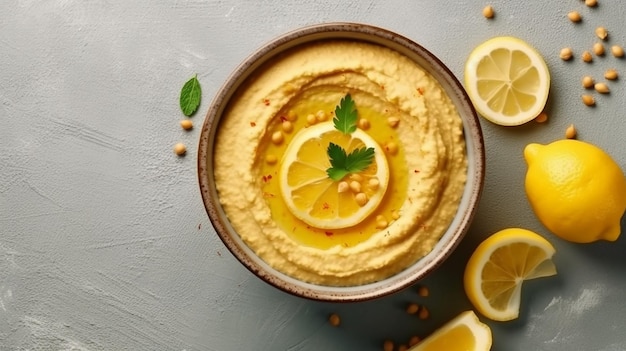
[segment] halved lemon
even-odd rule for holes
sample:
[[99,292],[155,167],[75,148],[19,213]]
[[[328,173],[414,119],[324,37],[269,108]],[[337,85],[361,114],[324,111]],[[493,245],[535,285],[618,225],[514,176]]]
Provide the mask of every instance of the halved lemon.
[[554,247],[542,236],[529,230],[518,228],[508,228],[495,233],[483,241],[476,249],[470,258],[465,269],[464,280],[465,291],[470,301],[479,312],[490,319],[500,321],[508,321],[518,317],[522,284],[526,280],[556,275],[556,268],[551,259],[555,252]]
[[485,324],[480,321],[474,312],[470,310],[462,313],[438,329],[428,337],[410,349],[410,351],[489,351],[492,344],[492,336],[490,328]]
[[504,36],[493,38],[481,44],[472,51],[465,64],[465,86],[469,96],[478,112],[488,120],[499,125],[510,126],[520,125],[534,119],[543,111],[549,94],[550,84],[550,76],[548,68],[542,56],[530,45],[524,41],[514,37]]
[[[360,223],[374,211],[382,201],[389,179],[389,168],[383,150],[374,139],[360,129],[348,135],[336,130],[332,122],[325,122],[302,129],[295,135],[286,150],[280,165],[279,176],[280,191],[286,204],[295,217],[316,228],[325,229],[347,228]],[[347,175],[342,180],[336,181],[328,177],[327,170],[331,166],[327,150],[331,142],[342,147],[348,153],[358,148],[373,147],[375,151],[374,160],[365,170]]]

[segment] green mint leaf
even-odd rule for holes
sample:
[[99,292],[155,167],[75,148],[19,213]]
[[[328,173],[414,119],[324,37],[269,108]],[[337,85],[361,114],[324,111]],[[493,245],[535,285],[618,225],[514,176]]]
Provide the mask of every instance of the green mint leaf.
[[348,92],[345,97],[341,99],[340,104],[336,107],[335,112],[335,116],[333,120],[335,128],[345,134],[349,134],[355,131],[357,127],[357,120],[358,116],[354,101]]
[[332,179],[336,181],[340,180],[349,173],[346,167],[347,155],[346,151],[340,146],[331,142],[327,148],[327,152],[332,167],[326,170],[328,176]]
[[182,111],[185,116],[190,116],[194,114],[200,103],[201,95],[201,87],[196,75],[186,82],[182,88],[180,95],[180,107]]
[[372,162],[375,155],[375,151],[373,147],[368,148],[364,147],[362,148],[353,150],[346,158],[345,165],[346,170],[351,173],[358,172],[365,170]]

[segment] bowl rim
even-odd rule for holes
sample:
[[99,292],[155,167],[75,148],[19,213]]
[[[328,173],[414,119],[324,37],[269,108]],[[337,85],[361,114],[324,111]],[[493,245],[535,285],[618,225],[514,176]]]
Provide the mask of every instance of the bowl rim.
[[[330,22],[306,26],[287,32],[264,44],[241,62],[230,74],[214,96],[204,120],[198,146],[197,161],[198,179],[204,207],[217,234],[231,254],[251,272],[267,283],[290,294],[318,301],[343,302],[365,301],[385,296],[407,288],[427,276],[445,261],[459,244],[469,228],[475,214],[484,184],[485,170],[485,153],[483,136],[478,116],[464,88],[449,68],[431,52],[409,38],[384,28],[368,24],[352,22]],[[289,276],[275,269],[259,258],[240,238],[230,224],[220,203],[213,179],[213,142],[222,115],[230,100],[245,80],[259,67],[284,50],[314,41],[331,39],[357,40],[388,47],[410,58],[422,66],[441,84],[456,106],[462,119],[468,159],[468,176],[459,208],[449,227],[430,253],[402,271],[380,281],[357,286],[339,287],[307,283]],[[426,262],[418,271],[411,268],[422,262]],[[467,210],[461,210],[464,201]]]

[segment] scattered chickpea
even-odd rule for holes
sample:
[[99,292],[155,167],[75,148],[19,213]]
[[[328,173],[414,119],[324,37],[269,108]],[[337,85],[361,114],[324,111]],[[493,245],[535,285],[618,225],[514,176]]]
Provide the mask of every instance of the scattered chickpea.
[[328,118],[327,114],[322,110],[320,110],[316,113],[316,117],[317,121],[321,122],[327,120]]
[[286,121],[283,121],[281,126],[283,131],[286,133],[291,133],[293,130],[293,124],[288,120],[284,120]]
[[582,96],[582,100],[585,105],[590,106],[594,106],[595,104],[595,99],[590,95],[585,94],[583,95]]
[[484,17],[490,19],[494,17],[495,13],[493,6],[489,5],[488,5],[483,8],[482,13]]
[[535,118],[535,122],[539,123],[543,123],[547,121],[548,120],[548,116],[547,113],[543,112],[542,112]]
[[599,93],[603,94],[607,94],[611,91],[610,90],[607,84],[600,82],[602,83],[597,83],[594,85],[594,89]]
[[573,55],[572,49],[567,47],[560,50],[560,58],[565,61],[572,59]]
[[270,164],[275,164],[278,160],[276,156],[274,155],[268,154],[265,159],[266,163]]
[[187,119],[180,121],[180,126],[185,130],[190,130],[193,128],[193,124],[191,120]]
[[385,340],[383,343],[383,351],[393,351],[395,346],[393,342],[394,341],[389,340]]
[[388,223],[386,219],[382,215],[378,215],[376,218],[376,228],[379,229],[383,229],[387,227],[388,225]]
[[406,345],[402,344],[398,346],[398,351],[407,351],[408,349],[408,347]]
[[314,125],[317,121],[317,120],[315,116],[316,115],[311,114],[307,115],[306,120],[308,125]]
[[393,210],[391,215],[393,220],[398,220],[400,218],[400,214],[399,211],[395,210]]
[[596,36],[602,40],[605,40],[608,36],[608,32],[606,28],[601,26],[595,29],[595,32]]
[[351,174],[350,174],[349,178],[352,180],[359,182],[362,182],[363,180],[363,176],[359,174],[355,173]]
[[181,156],[185,155],[187,150],[185,144],[181,143],[176,143],[178,144],[175,144],[173,149],[176,155]]
[[429,318],[430,314],[429,310],[424,306],[422,306],[419,311],[418,314],[419,319],[420,319],[424,320]]
[[387,121],[390,127],[394,128],[397,127],[400,121],[400,119],[396,117],[389,117],[388,116]]
[[282,143],[284,141],[284,137],[282,132],[281,131],[277,131],[273,133],[271,137],[272,142],[277,145]]
[[409,346],[414,346],[420,342],[421,340],[421,338],[417,336],[412,336],[409,340]]
[[356,193],[360,193],[361,191],[361,183],[357,181],[352,181],[349,183],[349,187],[352,192]]
[[617,45],[613,45],[611,48],[611,51],[614,57],[616,57],[620,58],[624,56],[624,50],[621,46]]
[[585,5],[589,7],[593,7],[597,6],[597,0],[585,0]]
[[415,314],[419,311],[419,307],[418,305],[414,303],[411,303],[407,306],[406,311],[409,314]]
[[341,181],[338,185],[338,192],[341,193],[345,192],[349,190],[349,184],[345,181]]
[[418,289],[418,295],[422,297],[428,297],[429,295],[429,289],[425,286],[420,286]]
[[587,75],[582,78],[582,86],[587,89],[589,89],[593,87],[595,83],[594,79],[590,76]]
[[356,202],[358,206],[362,207],[366,205],[368,201],[368,198],[366,194],[362,192],[360,192],[355,195],[355,202]]
[[296,115],[295,111],[291,110],[285,115],[286,120],[293,122],[294,121],[297,119],[297,115]]
[[373,190],[374,190],[378,189],[380,185],[380,181],[376,178],[371,178],[368,182],[369,187]]
[[568,139],[572,139],[576,138],[577,132],[577,131],[573,124],[570,124],[566,130],[565,133],[565,137]]
[[616,69],[609,69],[605,71],[604,75],[605,79],[612,80],[616,80],[618,77],[618,73]]
[[590,52],[588,51],[584,51],[581,56],[582,60],[587,63],[589,63],[593,61],[593,58]]
[[369,120],[361,118],[362,119],[359,119],[357,123],[359,128],[363,130],[366,130],[370,128],[370,124]]
[[329,322],[332,326],[336,327],[340,325],[340,316],[335,313],[334,313],[329,316]]
[[572,22],[579,22],[583,19],[578,11],[572,11],[567,14],[568,19]]
[[389,154],[393,155],[397,154],[398,150],[398,145],[394,142],[389,142],[385,145],[385,149]]
[[603,56],[605,53],[605,49],[603,44],[599,42],[595,42],[597,43],[594,43],[593,48],[594,53],[598,56]]

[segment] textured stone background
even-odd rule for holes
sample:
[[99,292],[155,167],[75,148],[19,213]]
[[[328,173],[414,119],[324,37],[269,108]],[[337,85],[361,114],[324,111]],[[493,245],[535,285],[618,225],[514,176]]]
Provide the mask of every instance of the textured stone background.
[[[569,123],[577,124],[580,138],[603,146],[626,169],[624,80],[613,83],[611,95],[598,97],[597,108],[587,108],[580,103],[582,74],[600,75],[612,66],[626,76],[626,61],[607,57],[586,65],[578,59],[565,63],[558,59],[559,48],[570,45],[578,55],[596,41],[592,29],[601,24],[610,30],[610,43],[626,45],[625,3],[618,0],[599,0],[601,6],[590,10],[580,1],[492,1],[498,15],[490,22],[481,16],[483,1],[369,0],[359,1],[141,0],[6,0],[0,6],[0,350],[379,350],[385,338],[405,343],[413,334],[424,335],[469,306],[461,287],[461,275],[468,256],[481,239],[503,227],[520,226],[545,234],[557,248],[558,276],[525,285],[521,319],[510,323],[489,323],[495,335],[494,350],[625,350],[623,323],[626,307],[623,301],[626,239],[584,246],[565,243],[548,234],[531,213],[523,191],[524,163],[520,152],[528,142],[547,142],[560,138]],[[215,235],[201,202],[196,177],[196,148],[201,124],[214,93],[238,63],[269,39],[298,27],[328,21],[360,21],[394,30],[428,47],[462,80],[464,60],[474,46],[495,35],[515,35],[532,43],[546,57],[553,79],[548,122],[507,129],[482,121],[487,149],[486,187],[475,222],[455,256],[425,282],[433,296],[420,299],[413,288],[376,301],[342,305],[315,302],[292,297],[265,284],[239,265]],[[204,89],[195,129],[188,134],[179,128],[178,94],[182,84],[196,72]],[[423,322],[403,312],[409,301],[427,305],[433,317]],[[170,149],[178,140],[188,144],[188,156],[178,159]],[[584,22],[574,26],[564,15],[573,8],[582,11]],[[340,313],[343,324],[332,329],[325,320],[330,312]]]

